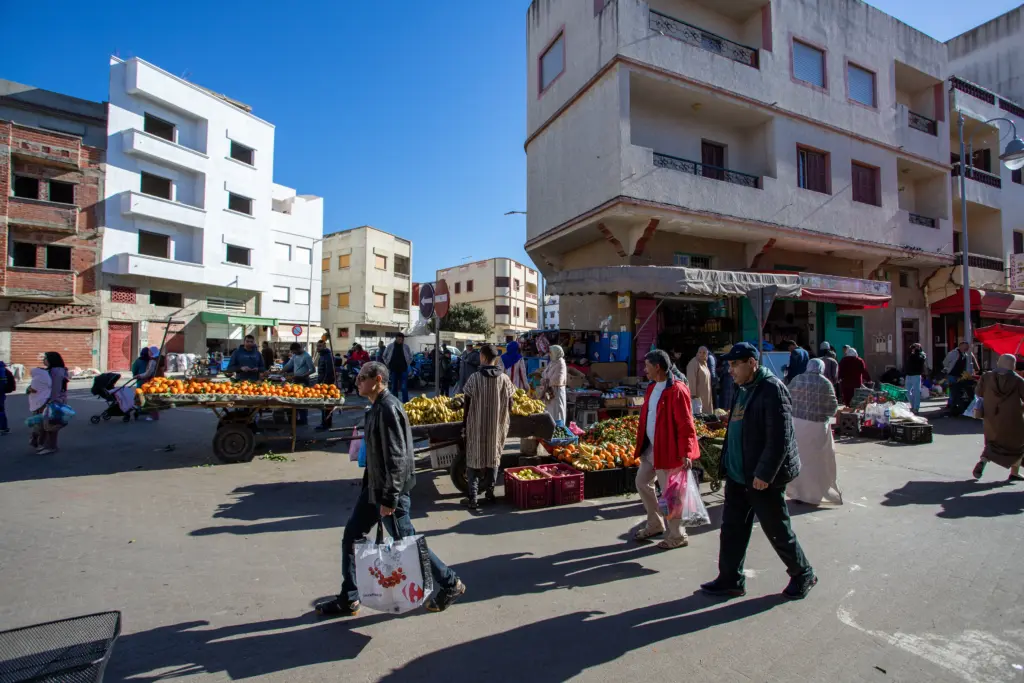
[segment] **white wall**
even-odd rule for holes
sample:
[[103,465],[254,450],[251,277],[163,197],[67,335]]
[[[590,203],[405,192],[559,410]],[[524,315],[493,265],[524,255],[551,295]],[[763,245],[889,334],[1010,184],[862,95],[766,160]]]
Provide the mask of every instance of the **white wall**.
[[[288,212],[272,211],[269,242],[261,248],[269,249],[270,281],[272,286],[288,287],[289,291],[289,303],[275,302],[272,294],[265,296],[262,309],[265,316],[278,318],[282,321],[304,323],[309,316],[313,325],[319,325],[321,320],[321,305],[320,307],[322,242],[323,228],[323,198],[306,195],[296,195],[295,189],[273,184],[273,195],[276,205]],[[308,290],[308,303],[300,303],[300,296],[303,301]]]

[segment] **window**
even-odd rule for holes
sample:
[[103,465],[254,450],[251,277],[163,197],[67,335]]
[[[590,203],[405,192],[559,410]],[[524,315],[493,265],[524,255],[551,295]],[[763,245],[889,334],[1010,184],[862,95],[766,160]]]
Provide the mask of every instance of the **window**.
[[15,175],[13,186],[14,196],[24,198],[35,199],[39,199],[39,180],[35,178]]
[[308,265],[312,263],[312,248],[297,246],[295,250],[295,261],[298,263]]
[[296,288],[295,291],[294,303],[301,305],[309,305],[310,301],[310,290],[308,289]]
[[385,308],[387,304],[386,303],[387,298],[385,293],[374,293],[374,306],[378,308]]
[[473,292],[474,290],[474,281],[472,280],[467,280],[466,287],[466,291],[469,292]]
[[144,194],[170,200],[172,199],[172,180],[145,172],[141,172],[140,190]]
[[953,236],[953,253],[961,253],[961,236],[960,232],[954,231]]
[[543,93],[565,69],[565,46],[564,33],[560,33],[544,52],[540,57],[539,70],[539,82],[540,92]]
[[1022,178],[1022,169],[1017,169],[1012,171],[1011,178],[1011,182],[1018,184],[1024,184],[1024,178]]
[[272,286],[272,297],[274,302],[289,303],[290,301],[290,288],[283,286]]
[[836,327],[839,329],[856,329],[856,318],[852,316],[836,316]]
[[510,312],[510,306],[506,305],[495,305],[495,315],[508,315]]
[[132,304],[136,304],[136,289],[129,287],[110,285],[110,297],[111,303]]
[[852,64],[848,64],[847,68],[848,86],[849,90],[848,95],[850,99],[870,107],[876,107],[876,97],[875,74],[872,72]]
[[341,269],[350,268],[350,254],[344,254],[338,256],[338,268]]
[[321,294],[321,310],[328,310],[330,303],[330,294]]
[[828,155],[824,153],[798,147],[798,187],[822,193],[829,194],[830,190]]
[[805,43],[793,40],[793,76],[799,80],[820,88],[826,88],[826,64],[824,51]]
[[338,328],[338,337],[341,338],[348,338],[349,336],[349,328]]
[[230,157],[245,164],[252,166],[254,165],[254,150],[246,146],[240,144],[232,140],[230,143]]
[[174,143],[176,139],[176,128],[174,124],[152,115],[148,113],[144,113],[144,131],[155,136]]
[[514,316],[517,318],[521,317],[520,316],[520,309],[517,305],[515,308],[514,306]]
[[51,245],[46,246],[46,257],[45,268],[53,270],[61,270],[68,271],[72,270],[72,252],[71,247]]
[[396,291],[393,295],[393,309],[396,311],[406,312],[410,310],[409,301],[409,294],[406,292],[400,292]]
[[330,258],[325,256],[322,260],[322,272],[329,272],[330,268]]
[[226,261],[229,263],[248,266],[251,265],[251,250],[247,248],[231,245],[226,245]]
[[216,310],[242,313],[246,313],[246,301],[244,300],[220,297],[207,297],[206,302],[208,310]]
[[150,290],[150,304],[154,306],[162,306],[180,308],[183,306],[183,297],[181,293],[177,293],[153,290]]
[[1013,236],[1013,254],[1024,254],[1024,232],[1014,231]]
[[382,255],[375,255],[375,268],[378,270],[387,270],[387,257]]
[[701,172],[703,177],[719,180],[725,180],[725,161],[726,147],[720,144],[702,140],[702,159]]
[[143,231],[139,231],[138,253],[142,255],[153,256],[161,258],[170,258],[170,240],[168,236]]
[[907,272],[901,271],[899,274],[899,286],[902,288],[909,288],[909,276]]
[[348,308],[350,304],[349,305],[349,301],[350,293],[337,293],[337,304],[338,308]]
[[514,291],[519,291],[521,287],[519,279],[513,279],[513,287]]
[[[378,336],[376,330],[370,329],[362,329],[361,332],[361,336],[366,337],[374,337]],[[388,333],[388,336],[393,336],[394,333]]]
[[510,284],[510,278],[506,276],[495,276],[495,287],[499,287],[508,288]]
[[789,272],[796,273],[806,272],[808,267],[792,265],[788,264],[776,263],[774,267],[775,271]]
[[282,261],[291,261],[291,245],[284,243],[275,242],[274,246],[275,258]]
[[879,169],[854,162],[852,166],[852,195],[853,201],[879,206],[881,205],[879,181]]
[[229,192],[228,210],[229,210],[248,215],[252,215],[252,199],[238,195]]
[[74,204],[74,184],[72,183],[51,180],[49,183],[49,201],[54,202],[68,204]]
[[11,244],[9,262],[12,267],[19,267],[32,268],[36,267],[36,245],[28,243],[15,242]]
[[461,293],[461,282],[456,282],[455,285],[454,293],[458,294]]

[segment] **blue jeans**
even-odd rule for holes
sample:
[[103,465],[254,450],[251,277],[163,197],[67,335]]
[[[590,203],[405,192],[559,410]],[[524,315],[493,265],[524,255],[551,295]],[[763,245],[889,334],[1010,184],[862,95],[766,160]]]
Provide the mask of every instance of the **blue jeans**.
[[905,385],[913,411],[917,413],[920,409],[921,395],[922,377],[919,375],[907,375],[905,379]]
[[[340,598],[355,601],[359,599],[355,571],[355,543],[365,537],[375,526],[380,519],[379,506],[369,503],[369,491],[364,486],[343,532],[342,547],[342,584]],[[399,497],[394,514],[383,519],[384,527],[392,537],[397,537],[396,524],[403,537],[409,537],[416,533],[410,518],[411,500],[407,493]],[[449,568],[428,548],[430,565],[435,585],[435,595],[443,591],[449,591],[456,586],[458,578],[454,571]]]
[[[8,422],[6,414],[5,409],[6,394],[0,393],[0,431],[8,431]],[[2,377],[0,377],[0,381],[4,381]]]
[[398,398],[399,394],[399,387],[401,390],[401,399],[404,403],[409,401],[408,386],[408,370],[398,373],[391,373],[389,379],[389,391]]
[[949,387],[947,401],[947,408],[951,408],[954,404],[954,398],[959,397],[960,390],[956,387],[959,380],[959,376],[949,375],[947,377]]

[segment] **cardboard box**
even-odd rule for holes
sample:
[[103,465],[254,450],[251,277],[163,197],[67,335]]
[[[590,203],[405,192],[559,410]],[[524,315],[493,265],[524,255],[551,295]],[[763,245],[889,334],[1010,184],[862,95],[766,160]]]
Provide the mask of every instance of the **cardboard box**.
[[603,400],[604,408],[623,408],[627,407],[627,398],[607,398]]
[[570,374],[567,377],[566,384],[567,388],[572,389],[582,389],[585,385],[585,376],[577,376]]
[[612,362],[600,363],[591,364],[590,379],[591,386],[597,389],[604,390],[608,390],[622,385],[622,381],[628,377],[628,364],[624,362]]

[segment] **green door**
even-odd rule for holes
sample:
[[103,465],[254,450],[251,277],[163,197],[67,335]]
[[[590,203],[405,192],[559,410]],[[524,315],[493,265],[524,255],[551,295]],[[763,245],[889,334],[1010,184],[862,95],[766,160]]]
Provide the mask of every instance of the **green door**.
[[844,315],[838,312],[835,304],[824,304],[824,340],[829,342],[839,354],[844,345],[849,345],[856,349],[861,356],[865,355],[863,324],[863,320],[860,316]]

